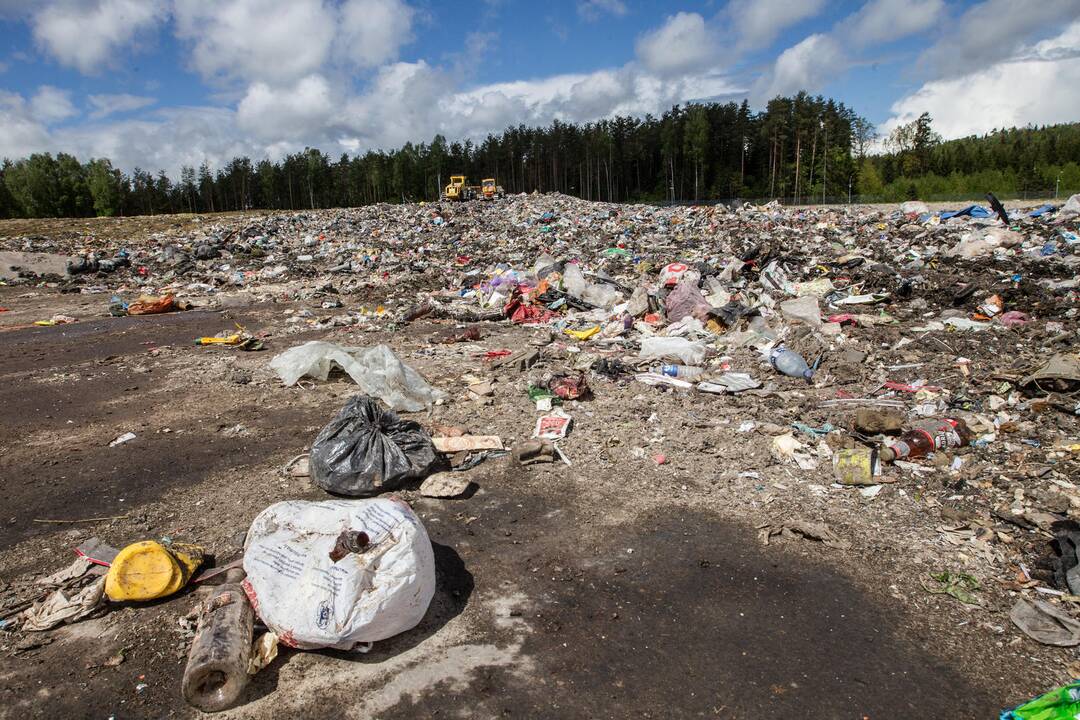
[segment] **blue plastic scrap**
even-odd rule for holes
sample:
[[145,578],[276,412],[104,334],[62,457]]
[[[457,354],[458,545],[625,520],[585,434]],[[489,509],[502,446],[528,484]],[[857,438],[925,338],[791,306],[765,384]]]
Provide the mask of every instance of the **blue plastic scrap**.
[[940,218],[944,220],[960,216],[969,216],[973,218],[987,218],[991,216],[991,212],[987,208],[977,205],[972,205],[957,211],[941,211]]

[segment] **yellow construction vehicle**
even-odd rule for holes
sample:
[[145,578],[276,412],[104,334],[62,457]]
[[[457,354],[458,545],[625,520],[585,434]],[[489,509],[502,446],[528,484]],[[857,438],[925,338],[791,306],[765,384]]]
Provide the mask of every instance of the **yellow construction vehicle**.
[[503,197],[504,193],[503,188],[497,185],[495,178],[490,178],[482,180],[481,191],[481,198],[485,200],[491,200]]
[[452,201],[460,201],[470,199],[469,194],[469,188],[466,184],[466,176],[462,175],[452,175],[450,178],[450,183],[445,187],[442,199]]
[[479,199],[490,200],[503,197],[504,193],[503,188],[497,185],[494,178],[483,179],[481,186],[466,185],[466,175],[452,175],[449,183],[442,192],[441,199],[449,201],[461,201]]

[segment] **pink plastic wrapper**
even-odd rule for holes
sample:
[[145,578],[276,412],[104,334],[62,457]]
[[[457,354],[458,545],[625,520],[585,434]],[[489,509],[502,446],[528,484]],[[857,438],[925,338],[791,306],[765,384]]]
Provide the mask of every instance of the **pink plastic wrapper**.
[[1015,328],[1024,326],[1032,320],[1031,316],[1026,313],[1019,311],[1008,311],[999,316],[998,321],[1004,326],[1010,328]]

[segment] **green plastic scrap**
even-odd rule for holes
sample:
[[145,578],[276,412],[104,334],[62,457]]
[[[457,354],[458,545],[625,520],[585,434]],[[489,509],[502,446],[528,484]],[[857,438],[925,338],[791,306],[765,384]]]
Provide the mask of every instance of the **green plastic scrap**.
[[1011,710],[1002,711],[999,720],[1074,720],[1080,717],[1080,680],[1074,682],[1049,692]]
[[966,604],[975,605],[981,605],[980,600],[969,592],[981,589],[979,582],[969,574],[945,571],[940,573],[930,573],[930,578],[938,583],[938,587],[928,587],[924,582],[923,587],[927,592],[934,594],[946,594]]
[[801,422],[796,421],[792,425],[793,428],[811,437],[818,437],[826,435],[834,430],[836,428],[830,423],[826,422],[819,428],[815,428]]
[[546,398],[550,398],[553,405],[561,405],[562,399],[552,393],[549,389],[536,386],[529,386],[527,392],[530,399],[535,402],[535,401]]

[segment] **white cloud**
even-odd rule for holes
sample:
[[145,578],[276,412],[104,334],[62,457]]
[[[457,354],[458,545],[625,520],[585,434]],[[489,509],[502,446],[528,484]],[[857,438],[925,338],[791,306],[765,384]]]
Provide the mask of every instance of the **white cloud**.
[[128,173],[136,166],[154,172],[163,168],[172,178],[178,178],[181,165],[197,166],[205,159],[214,167],[240,154],[259,159],[265,154],[264,147],[253,142],[236,127],[235,113],[229,109],[200,107],[196,108],[176,108],[160,111],[151,119],[124,121],[118,123],[70,128],[55,132],[48,142],[53,150],[70,152],[84,160],[91,157],[107,157]]
[[43,124],[49,124],[69,118],[78,114],[78,112],[71,101],[69,92],[49,85],[42,85],[31,99],[29,108],[35,118],[39,119]]
[[999,63],[987,69],[966,76],[929,82],[914,93],[899,100],[891,108],[893,116],[878,129],[885,136],[898,125],[915,120],[923,111],[931,114],[934,129],[947,139],[985,133],[995,129],[1076,121],[1076,110],[1080,105],[1080,57],[1050,62],[1031,60]]
[[414,40],[411,33],[414,10],[400,0],[348,0],[342,8],[339,41],[344,49],[344,55],[359,68],[370,68],[396,58],[400,47]]
[[89,115],[89,119],[96,120],[101,119],[113,114],[132,111],[146,107],[155,103],[156,98],[129,94],[94,94],[87,97],[92,109]]
[[303,140],[306,133],[315,133],[327,125],[335,106],[329,83],[320,75],[314,74],[301,79],[293,85],[278,89],[261,82],[253,84],[239,104],[237,111],[237,124],[241,131],[246,131],[260,141],[274,141]]
[[675,15],[667,17],[664,24],[659,28],[645,34],[638,40],[636,48],[637,55],[646,68],[658,74],[673,74],[702,68],[715,58],[716,44],[707,27],[703,17],[696,13],[679,12]]
[[721,14],[725,24],[730,26],[735,40],[736,47],[740,50],[754,49],[770,45],[784,29],[801,21],[816,16],[825,7],[825,0],[731,0]]
[[234,111],[222,108],[176,108],[157,112],[152,119],[105,124],[82,125],[50,130],[33,109],[33,101],[28,102],[19,94],[0,90],[0,158],[19,159],[37,152],[68,152],[83,160],[93,157],[107,157],[128,173],[138,166],[155,171],[163,169],[173,177],[178,177],[181,164],[198,165],[206,158],[213,164],[238,155],[261,158],[265,153],[264,147],[251,142],[236,126]]
[[921,55],[918,65],[931,77],[939,78],[955,77],[984,69],[996,62],[1012,58],[1024,46],[1039,34],[1046,35],[1080,17],[1080,0],[1040,0],[1036,2],[1016,2],[1012,0],[987,0],[971,7],[950,24],[941,38]]
[[801,91],[813,92],[819,90],[827,81],[845,68],[847,61],[843,52],[839,45],[831,36],[823,34],[813,34],[781,53],[770,72],[763,76],[755,86],[754,96],[758,102],[764,102],[778,95],[787,95]]
[[623,0],[579,0],[577,7],[577,11],[580,17],[589,22],[595,22],[605,15],[610,15],[618,17],[622,17],[628,13],[628,8]]
[[[136,166],[177,175],[182,164],[198,165],[205,159],[218,166],[235,155],[276,158],[309,145],[334,155],[427,140],[439,132],[449,137],[478,139],[511,125],[593,121],[613,115],[659,114],[674,104],[746,92],[720,71],[705,67],[713,58],[712,33],[699,14],[681,13],[668,18],[662,27],[641,39],[638,46],[645,62],[588,72],[466,87],[468,76],[447,59],[445,67],[394,60],[412,34],[415,12],[402,0],[231,0],[173,0],[176,33],[191,46],[190,66],[207,79],[226,82],[219,99],[228,106],[160,109],[142,113],[136,119],[114,120],[114,114],[147,108],[155,99],[131,94],[94,94],[85,99],[91,123],[52,129],[49,123],[75,112],[63,90],[43,90],[32,101],[15,93],[0,93],[0,151],[18,158],[38,149],[72,153],[81,158],[107,156],[128,173]],[[465,37],[465,48],[474,57],[495,42],[498,36],[477,32]],[[343,71],[355,67],[374,69],[361,90],[355,91]],[[619,13],[619,6],[608,3],[607,12]]]
[[51,131],[34,116],[21,95],[0,92],[0,156],[21,157],[38,150],[70,152],[80,158],[108,157],[128,173],[137,166],[154,171],[161,168],[175,178],[183,164],[198,166],[205,158],[218,167],[236,155],[277,158],[306,146],[317,147],[333,156],[341,152],[362,152],[370,148],[392,149],[408,142],[426,141],[439,132],[450,138],[479,138],[517,124],[548,124],[554,119],[581,123],[611,116],[658,114],[676,103],[746,92],[720,73],[690,74],[672,78],[649,73],[633,62],[620,68],[458,89],[452,74],[421,61],[392,63],[379,69],[364,93],[344,98],[324,75],[313,74],[286,86],[257,82],[250,86],[236,109],[199,107],[159,110],[137,120],[81,125]]
[[1021,54],[1017,59],[1033,59],[1050,60],[1065,59],[1080,56],[1080,21],[1076,21],[1064,30],[1061,35],[1038,42],[1027,52]]
[[399,62],[381,68],[365,94],[352,98],[347,104],[342,119],[341,141],[348,145],[364,147],[388,148],[398,146],[408,141],[419,141],[429,139],[452,120],[444,116],[438,105],[453,89],[452,79],[423,61],[413,63]]
[[[941,18],[944,12],[944,0],[869,0],[859,9],[835,24],[829,32],[812,34],[782,52],[755,84],[753,98],[756,103],[763,103],[778,95],[788,95],[802,91],[813,92],[821,90],[830,80],[844,73],[858,58],[859,51],[893,41],[926,30]],[[750,29],[746,39],[738,40],[742,45],[771,42],[777,24],[772,18],[774,8],[767,8],[773,0],[764,3],[756,2],[745,9],[752,15],[769,10],[769,16],[761,15],[758,20],[744,20]],[[790,18],[794,13],[821,10],[814,3],[790,7],[782,18]],[[734,0],[725,11],[729,13],[743,0]]]
[[867,46],[889,42],[926,30],[939,21],[944,15],[945,5],[943,0],[871,0],[840,24],[840,33],[854,45]]
[[116,54],[131,43],[139,33],[153,28],[166,17],[166,0],[56,0],[41,4],[32,17],[33,34],[38,44],[61,63],[75,68],[85,74],[93,73],[108,65],[115,65]]
[[0,135],[0,158],[18,159],[34,152],[51,150],[48,131],[35,115],[22,96],[16,93],[0,90],[0,127],[4,128]]
[[204,79],[248,82],[257,81],[282,86],[327,69],[333,63],[363,69],[373,68],[397,58],[400,48],[413,40],[412,27],[416,11],[402,0],[346,0],[339,5],[325,0],[174,0],[177,36],[191,43],[191,65]]
[[692,100],[736,94],[743,91],[726,77],[718,74],[687,75],[672,79],[645,73],[637,66],[629,65],[622,68],[583,74],[566,74],[541,79],[493,84],[462,92],[454,92],[443,98],[439,107],[454,125],[443,129],[450,134],[478,135],[518,124],[548,124],[554,119],[578,123],[589,122],[614,115],[631,115],[658,114],[674,104]]
[[328,58],[335,31],[335,14],[320,0],[233,0],[229,2],[214,0],[173,0],[177,36],[193,43],[191,62],[194,69],[207,79],[234,79],[286,83],[318,71]]

